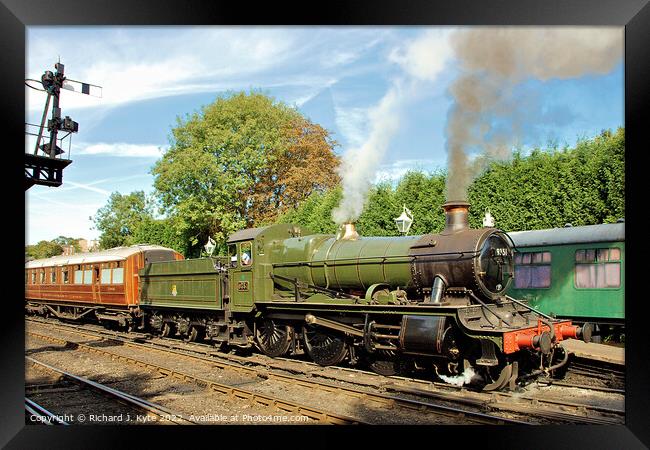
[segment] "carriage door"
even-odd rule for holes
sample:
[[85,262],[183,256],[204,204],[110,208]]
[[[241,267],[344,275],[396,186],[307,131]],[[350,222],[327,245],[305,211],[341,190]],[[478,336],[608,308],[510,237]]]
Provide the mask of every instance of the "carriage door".
[[232,304],[235,309],[239,307],[250,308],[253,304],[253,262],[252,241],[246,241],[236,244],[231,244],[229,247],[230,265],[231,269],[230,274],[231,278],[229,283],[230,287],[230,295]]
[[92,265],[92,283],[93,297],[94,303],[101,303],[100,286],[101,279],[100,272],[100,265]]

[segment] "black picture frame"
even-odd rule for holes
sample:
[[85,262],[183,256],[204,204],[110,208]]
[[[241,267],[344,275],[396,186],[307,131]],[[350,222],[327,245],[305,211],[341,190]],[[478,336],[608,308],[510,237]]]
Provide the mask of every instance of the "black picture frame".
[[[10,448],[129,448],[174,443],[171,434],[183,446],[267,445],[313,447],[331,447],[355,441],[364,446],[375,445],[404,447],[451,445],[505,448],[647,448],[650,444],[648,405],[650,390],[648,339],[644,325],[648,316],[643,305],[647,302],[639,261],[645,232],[639,226],[645,191],[641,171],[645,169],[642,158],[648,146],[642,134],[649,102],[650,59],[647,46],[650,41],[650,7],[647,0],[510,0],[438,2],[429,0],[375,1],[369,0],[320,2],[316,5],[305,2],[263,2],[257,3],[198,0],[187,1],[65,0],[2,0],[0,7],[3,100],[4,156],[11,161],[2,167],[6,183],[4,216],[5,244],[4,284],[11,287],[3,299],[0,332],[2,352],[0,402],[0,445]],[[124,427],[100,426],[66,427],[25,426],[23,409],[24,369],[23,270],[23,246],[19,238],[24,211],[16,199],[25,181],[18,160],[24,147],[24,127],[25,27],[37,25],[442,25],[612,25],[625,27],[626,223],[626,252],[629,262],[626,266],[626,424],[622,426],[444,427],[345,427],[341,428],[272,426],[268,427]]]

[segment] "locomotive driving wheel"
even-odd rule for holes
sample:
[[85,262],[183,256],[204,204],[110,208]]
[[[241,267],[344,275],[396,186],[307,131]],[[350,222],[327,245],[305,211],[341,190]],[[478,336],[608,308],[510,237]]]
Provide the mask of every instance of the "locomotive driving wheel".
[[256,342],[261,351],[268,356],[273,357],[278,357],[287,353],[290,347],[291,341],[291,328],[288,326],[282,326],[270,319],[264,319],[256,324],[255,330]]
[[343,337],[333,333],[329,333],[317,327],[308,325],[303,328],[303,334],[306,351],[313,361],[322,366],[327,366],[339,364],[344,360],[348,353],[348,346]]

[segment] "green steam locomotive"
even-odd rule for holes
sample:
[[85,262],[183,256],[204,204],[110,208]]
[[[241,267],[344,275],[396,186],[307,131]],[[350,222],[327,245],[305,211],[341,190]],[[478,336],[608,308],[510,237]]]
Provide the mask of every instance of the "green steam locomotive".
[[443,205],[446,216],[446,228],[439,234],[396,237],[360,237],[352,224],[343,225],[337,235],[314,234],[303,226],[280,224],[238,231],[228,238],[228,255],[190,260],[152,262],[139,269],[139,326],[164,336],[175,336],[233,346],[256,347],[271,358],[304,351],[315,362],[324,366],[344,363],[365,364],[382,375],[405,370],[433,370],[441,376],[456,376],[473,371],[475,381],[487,391],[514,387],[517,382],[537,374],[551,372],[565,364],[569,356],[558,343],[569,338],[591,339],[591,325],[574,326],[569,320],[556,320],[505,294],[514,276],[513,245],[508,235],[495,228],[470,229],[468,223],[468,203],[451,201]]

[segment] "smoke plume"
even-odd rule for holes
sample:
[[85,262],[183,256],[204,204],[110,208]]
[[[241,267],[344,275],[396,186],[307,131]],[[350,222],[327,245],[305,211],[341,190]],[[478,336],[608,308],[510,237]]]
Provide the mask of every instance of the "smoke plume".
[[[511,27],[507,28],[477,28],[460,30],[451,35],[450,42],[460,67],[460,74],[452,83],[449,91],[453,100],[446,126],[448,161],[447,200],[466,200],[468,186],[490,159],[503,159],[508,157],[513,146],[519,142],[523,125],[522,118],[530,119],[530,105],[523,98],[515,98],[514,89],[524,81],[533,78],[544,81],[554,78],[565,79],[583,76],[589,74],[607,74],[621,61],[623,46],[623,32],[621,28],[520,28]],[[470,162],[470,154],[481,155]]]

